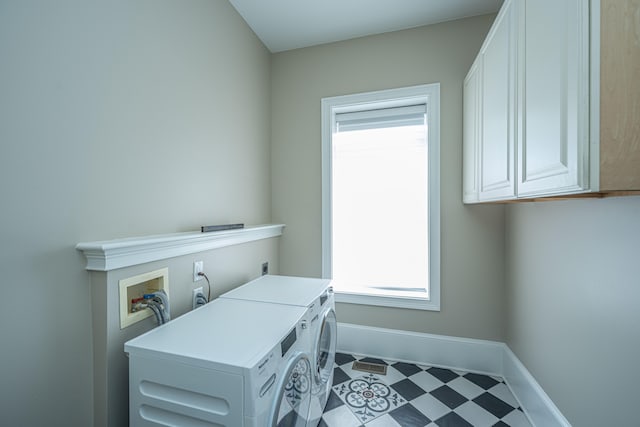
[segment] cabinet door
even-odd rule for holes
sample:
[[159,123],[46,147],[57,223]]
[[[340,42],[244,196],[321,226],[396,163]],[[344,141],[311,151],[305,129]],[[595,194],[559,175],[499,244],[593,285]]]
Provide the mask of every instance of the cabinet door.
[[491,29],[481,51],[482,60],[481,85],[481,119],[479,201],[483,201],[515,198],[515,173],[514,169],[515,155],[515,120],[516,40],[514,4],[512,0],[506,0]]
[[469,71],[463,86],[463,203],[473,203],[478,202],[478,194],[479,190],[478,183],[478,159],[480,140],[480,107],[479,103],[481,98],[480,87],[480,76],[482,57],[480,54]]
[[521,0],[520,28],[521,34],[519,75],[521,105],[519,121],[520,129],[518,156],[518,197],[524,197],[580,192],[588,189],[589,156],[588,145],[589,140],[588,115],[589,54],[588,45],[589,17],[588,0]]

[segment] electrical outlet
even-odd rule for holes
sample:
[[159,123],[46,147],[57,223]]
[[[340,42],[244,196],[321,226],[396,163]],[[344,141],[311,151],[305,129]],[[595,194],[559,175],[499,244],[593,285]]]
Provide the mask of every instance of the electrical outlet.
[[201,274],[204,270],[203,269],[203,261],[195,261],[193,265],[193,282],[196,282],[203,279],[203,276],[199,275],[200,272]]
[[267,275],[269,271],[269,264],[268,262],[264,262],[262,265],[262,275]]
[[198,287],[192,291],[192,309],[194,309],[197,307],[197,303],[196,301],[197,297],[199,294],[203,294],[204,296],[203,287]]

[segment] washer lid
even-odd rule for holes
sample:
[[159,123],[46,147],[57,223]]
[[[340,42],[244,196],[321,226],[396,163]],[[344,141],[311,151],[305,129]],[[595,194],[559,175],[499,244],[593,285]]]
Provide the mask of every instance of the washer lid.
[[224,365],[249,369],[253,367],[291,332],[305,314],[304,307],[268,304],[260,302],[226,299],[217,299],[201,307],[125,343],[125,351],[133,355],[142,354],[184,359],[201,366],[218,367]]
[[222,295],[221,298],[230,298],[293,305],[306,307],[327,290],[330,283],[330,279],[324,279],[271,275],[265,275]]

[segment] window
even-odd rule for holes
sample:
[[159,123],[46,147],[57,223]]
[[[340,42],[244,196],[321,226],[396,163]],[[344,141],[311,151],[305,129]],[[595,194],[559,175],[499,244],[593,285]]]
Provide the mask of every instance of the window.
[[323,277],[332,279],[337,301],[364,304],[439,310],[440,300],[439,151],[439,83],[405,88],[326,98],[322,99],[322,199]]

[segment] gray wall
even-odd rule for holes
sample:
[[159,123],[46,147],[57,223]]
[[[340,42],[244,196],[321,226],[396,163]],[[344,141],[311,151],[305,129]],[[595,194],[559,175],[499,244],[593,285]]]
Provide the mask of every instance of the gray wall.
[[504,247],[503,206],[466,207],[461,203],[462,82],[493,20],[494,14],[435,25],[275,54],[272,60],[272,155],[273,220],[287,224],[287,231],[280,241],[281,273],[321,277],[321,168],[320,101],[324,97],[437,82],[441,84],[442,281],[441,286],[441,312],[430,312],[338,304],[337,313],[340,321],[375,326],[467,337],[503,340]]
[[507,239],[507,343],[571,423],[581,427],[640,425],[638,398],[640,347],[640,284],[638,272],[640,233],[640,197],[582,200],[514,205],[507,207],[506,235]]
[[[90,282],[82,255],[73,248],[77,242],[192,230],[203,224],[230,222],[263,223],[270,221],[270,54],[226,1],[118,0],[101,2],[78,0],[0,0],[0,252],[1,289],[0,304],[0,425],[92,426],[92,336]],[[247,274],[253,274],[257,266],[246,265]]]

